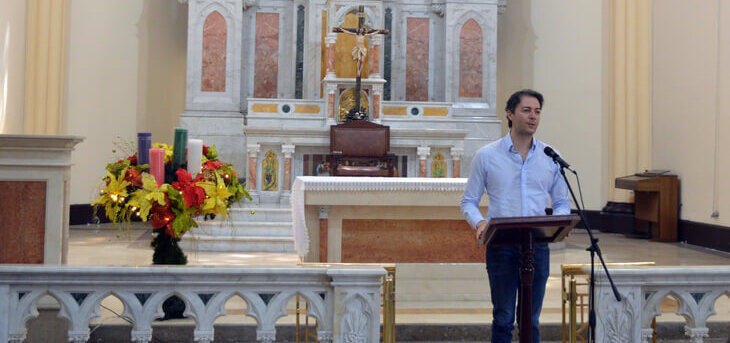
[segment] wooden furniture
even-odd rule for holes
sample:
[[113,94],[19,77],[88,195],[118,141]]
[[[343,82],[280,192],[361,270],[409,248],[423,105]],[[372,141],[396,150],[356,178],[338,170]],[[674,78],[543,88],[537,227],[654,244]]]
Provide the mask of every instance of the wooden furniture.
[[391,177],[395,176],[396,156],[389,153],[390,145],[390,127],[363,120],[356,120],[330,127],[330,149],[333,157],[332,176],[368,176]]
[[534,275],[534,244],[559,242],[563,240],[571,230],[580,220],[579,215],[571,215],[493,218],[480,242],[485,245],[520,245],[521,256],[519,304],[520,304],[519,333],[520,343],[532,343],[532,286]]
[[[635,232],[647,234],[652,241],[677,242],[678,211],[679,203],[678,197],[679,181],[676,175],[657,175],[651,176],[631,175],[617,178],[615,182],[615,188],[633,190],[635,194]],[[648,222],[648,229],[644,228],[643,222]],[[657,230],[653,230],[652,224],[656,224]]]

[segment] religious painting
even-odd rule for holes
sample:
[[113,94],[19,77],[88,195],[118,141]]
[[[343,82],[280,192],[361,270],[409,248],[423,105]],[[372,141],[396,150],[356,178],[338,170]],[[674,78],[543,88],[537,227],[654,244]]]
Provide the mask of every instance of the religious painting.
[[[350,110],[355,107],[355,101],[356,103],[355,95],[356,91],[355,88],[351,88],[341,93],[338,110],[338,122],[344,122]],[[369,108],[368,95],[365,91],[361,90],[360,106],[366,110],[366,113],[369,113]]]
[[462,98],[482,98],[482,76],[483,54],[482,31],[478,23],[473,19],[469,19],[463,26],[460,35],[460,51],[459,74],[459,84],[460,82],[459,93]]
[[431,166],[431,176],[435,178],[446,178],[446,163],[444,157],[440,152],[434,156]]
[[265,157],[262,164],[262,191],[274,191],[278,190],[278,160],[277,155],[272,151],[270,150],[266,152]]
[[224,17],[218,12],[214,10],[206,19],[204,23],[203,30],[202,74],[201,83],[201,91],[206,92],[225,92],[226,72],[227,26]]
[[279,36],[279,13],[264,13],[260,12],[256,14],[256,25],[254,75],[254,98],[277,98],[278,84]]

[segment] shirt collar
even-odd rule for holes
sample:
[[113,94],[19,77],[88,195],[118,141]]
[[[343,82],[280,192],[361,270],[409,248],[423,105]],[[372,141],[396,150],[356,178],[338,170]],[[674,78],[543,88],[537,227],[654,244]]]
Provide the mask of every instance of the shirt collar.
[[[510,132],[508,132],[506,136],[503,138],[504,146],[507,150],[511,152],[515,152],[513,141],[512,141]],[[533,136],[533,140],[532,145],[530,150],[534,152],[536,149],[538,143],[538,139]]]

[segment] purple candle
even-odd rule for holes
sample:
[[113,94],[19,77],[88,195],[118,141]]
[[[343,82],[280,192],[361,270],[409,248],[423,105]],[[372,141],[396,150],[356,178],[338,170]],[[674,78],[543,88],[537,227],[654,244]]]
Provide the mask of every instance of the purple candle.
[[138,165],[150,164],[150,158],[149,151],[151,147],[151,133],[147,132],[138,132]]

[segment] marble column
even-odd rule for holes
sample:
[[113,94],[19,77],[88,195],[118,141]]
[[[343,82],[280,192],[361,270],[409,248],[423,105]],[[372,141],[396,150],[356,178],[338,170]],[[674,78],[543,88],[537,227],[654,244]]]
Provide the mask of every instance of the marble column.
[[460,168],[460,160],[461,156],[463,156],[464,149],[462,148],[452,147],[451,150],[451,155],[453,163],[452,170],[452,177],[457,178],[461,177]]
[[369,78],[381,78],[380,69],[381,46],[383,41],[383,35],[376,35],[371,37],[372,47],[370,51],[369,58]]
[[327,255],[328,243],[327,245],[328,237],[328,218],[329,206],[320,206],[319,209],[319,262],[327,262]]
[[260,150],[260,144],[247,144],[247,150],[249,158],[249,173],[247,182],[249,190],[256,190],[257,161],[257,155]]
[[282,188],[282,190],[288,191],[291,190],[291,163],[292,155],[295,150],[295,145],[283,144],[282,147],[282,152],[284,155],[284,178]]
[[380,113],[381,115],[381,98],[383,91],[383,85],[377,84],[379,85],[373,85],[373,90],[372,113],[372,117],[374,122],[381,123]]
[[336,111],[335,100],[335,93],[337,88],[336,84],[329,84],[326,86],[327,100],[327,125],[331,125],[336,123],[335,115]]
[[326,77],[336,77],[335,72],[335,46],[337,39],[337,33],[327,33],[325,38],[326,52]]
[[430,154],[430,147],[418,147],[417,150],[417,154],[419,157],[419,177],[427,177],[427,160]]

